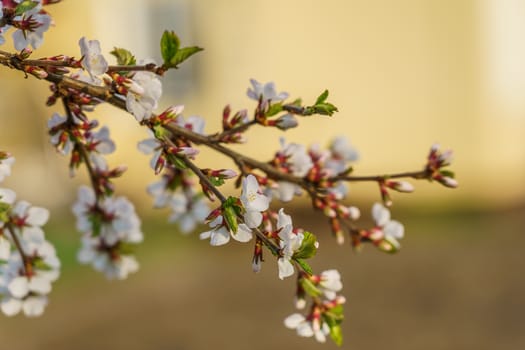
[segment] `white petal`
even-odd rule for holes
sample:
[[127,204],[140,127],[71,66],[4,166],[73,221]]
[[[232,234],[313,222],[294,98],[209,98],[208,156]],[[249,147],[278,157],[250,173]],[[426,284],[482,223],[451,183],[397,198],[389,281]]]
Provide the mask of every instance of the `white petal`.
[[22,307],[22,301],[18,299],[12,298],[8,298],[2,300],[0,307],[3,313],[7,316],[13,316],[17,314],[21,311]]
[[28,317],[37,317],[42,315],[47,304],[47,298],[42,296],[32,296],[23,301],[23,308],[24,314]]
[[30,280],[29,279],[28,287],[30,291],[40,294],[48,294],[51,290],[51,282],[47,279],[44,277],[36,275],[37,276],[32,276]]
[[262,222],[263,216],[259,211],[252,211],[248,210],[244,215],[244,220],[247,226],[251,228],[255,228],[259,226]]
[[286,202],[291,201],[296,191],[296,185],[292,183],[283,181],[279,181],[278,184],[278,196],[281,201]]
[[233,238],[238,241],[243,243],[248,242],[253,238],[253,234],[248,226],[244,224],[240,224],[239,223],[237,233],[233,234]]
[[48,221],[49,217],[49,210],[39,207],[31,207],[28,211],[27,223],[30,225],[35,226],[41,226],[43,225]]
[[400,223],[397,221],[393,220],[388,222],[385,226],[383,230],[386,236],[392,237],[398,239],[402,239],[404,236],[404,226]]
[[314,335],[314,331],[313,330],[310,322],[303,322],[299,324],[297,328],[297,333],[299,336],[306,337],[310,337]]
[[220,229],[216,230],[214,230],[211,234],[210,244],[213,246],[218,246],[223,245],[229,242],[230,238],[230,234],[229,233],[225,227],[221,227]]
[[29,290],[28,285],[28,281],[27,277],[22,276],[18,276],[13,279],[8,285],[8,289],[11,294],[16,298],[22,298],[26,296],[28,294]]
[[278,261],[279,277],[281,280],[294,274],[294,268],[290,261],[286,259],[282,258],[279,258]]
[[314,332],[315,338],[318,342],[323,343],[327,342],[326,341],[326,336],[322,330],[318,330]]
[[305,321],[305,317],[301,314],[297,313],[294,313],[286,318],[284,321],[285,328],[286,327],[290,329],[296,329],[299,325],[300,323]]
[[389,220],[390,222],[390,213],[388,209],[381,204],[379,203],[375,203],[372,208],[372,216],[378,226],[384,226]]
[[150,154],[154,152],[160,145],[160,144],[156,139],[152,138],[151,138],[139,142],[137,146],[139,150],[145,154]]
[[7,240],[4,236],[0,236],[0,260],[6,261],[9,259],[10,255],[11,246],[9,240]]
[[4,188],[0,188],[0,201],[4,203],[11,204],[13,204],[16,198],[16,193],[12,190]]

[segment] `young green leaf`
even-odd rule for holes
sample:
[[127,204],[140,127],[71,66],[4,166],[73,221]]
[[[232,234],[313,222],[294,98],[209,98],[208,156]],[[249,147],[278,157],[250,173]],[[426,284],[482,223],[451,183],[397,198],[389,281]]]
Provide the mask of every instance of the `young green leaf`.
[[171,62],[177,53],[179,49],[180,45],[180,41],[178,37],[175,32],[165,30],[161,38],[160,44],[161,54],[163,58],[165,65],[170,66]]
[[38,2],[29,0],[24,0],[18,4],[15,10],[15,16],[19,16],[30,10],[34,8],[38,5]]
[[336,112],[338,111],[337,107],[330,103],[326,102],[327,103],[322,103],[314,105],[313,107],[316,113],[318,114],[331,116]]
[[222,205],[222,209],[224,219],[228,227],[232,232],[236,233],[238,229],[238,223],[237,219],[238,213],[238,209],[236,208],[237,204],[236,205],[237,201],[235,197],[229,197]]
[[312,269],[309,265],[305,260],[299,258],[295,258],[296,263],[303,269],[303,271],[310,275],[314,274]]
[[170,60],[168,66],[175,68],[180,64],[186,60],[191,56],[203,50],[204,49],[196,46],[191,46],[193,47],[185,47],[178,50],[175,54]]
[[316,236],[310,232],[306,231],[304,233],[304,237],[300,247],[294,254],[294,258],[303,259],[307,259],[313,257],[316,253],[317,249],[315,245],[316,245]]
[[126,66],[130,65],[134,65],[136,64],[136,60],[135,58],[130,51],[126,50],[127,49],[119,48],[116,47],[110,52],[117,60],[118,65],[122,65]]
[[271,104],[266,114],[267,117],[271,117],[275,115],[283,110],[282,105],[282,103],[274,103],[276,104]]
[[313,282],[308,279],[309,278],[304,278],[304,277],[300,279],[300,282],[301,286],[307,294],[313,297],[317,297],[321,295],[322,293],[313,283]]
[[224,184],[225,182],[225,180],[223,178],[215,176],[210,176],[209,178],[213,185],[216,186],[220,186]]
[[337,346],[342,346],[343,341],[343,337],[342,330],[340,325],[335,325],[331,327],[330,328],[330,336]]
[[321,104],[325,102],[329,94],[329,91],[327,90],[325,90],[317,99],[315,103],[315,105]]

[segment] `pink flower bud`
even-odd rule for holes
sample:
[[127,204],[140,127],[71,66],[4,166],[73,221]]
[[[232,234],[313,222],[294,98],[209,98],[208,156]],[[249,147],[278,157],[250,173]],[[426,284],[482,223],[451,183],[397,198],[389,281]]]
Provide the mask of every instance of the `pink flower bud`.
[[286,130],[292,128],[298,127],[298,123],[295,117],[291,114],[285,114],[277,119],[275,123],[276,127],[282,130]]
[[199,152],[199,150],[191,147],[180,147],[177,149],[177,153],[181,155],[185,155],[189,157],[192,157],[198,154]]
[[409,193],[414,191],[414,187],[411,183],[404,181],[386,181],[386,186],[390,188],[399,192],[402,192]]
[[446,176],[442,177],[438,180],[441,184],[442,184],[447,187],[454,188],[458,187],[458,181],[453,178]]
[[228,179],[233,178],[237,176],[237,173],[234,171],[230,169],[222,169],[218,171],[216,176],[218,176],[224,179]]
[[359,219],[360,215],[360,209],[354,206],[349,206],[351,207],[348,207],[349,214],[349,218],[353,220],[355,220]]

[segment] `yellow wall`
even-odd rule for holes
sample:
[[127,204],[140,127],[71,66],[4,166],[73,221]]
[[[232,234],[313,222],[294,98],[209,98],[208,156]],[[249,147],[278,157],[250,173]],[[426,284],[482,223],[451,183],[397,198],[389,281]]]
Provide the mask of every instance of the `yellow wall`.
[[[147,39],[161,37],[157,27],[181,31],[183,44],[196,44],[205,48],[189,67],[168,75],[165,79],[184,79],[185,74],[197,79],[195,84],[187,84],[187,94],[177,92],[163,98],[163,106],[184,103],[189,114],[202,114],[209,122],[206,129],[210,133],[218,128],[220,112],[227,102],[235,109],[254,106],[244,95],[250,78],[266,81],[274,80],[279,88],[311,102],[325,87],[330,89],[331,99],[341,110],[332,118],[324,117],[305,119],[301,127],[286,133],[287,139],[298,142],[326,142],[335,135],[347,134],[362,153],[362,158],[355,169],[361,174],[418,169],[423,163],[429,146],[436,141],[455,151],[455,165],[461,188],[455,192],[420,183],[412,200],[460,201],[493,205],[523,200],[525,193],[525,103],[519,92],[525,93],[525,69],[508,58],[523,54],[522,38],[525,31],[516,18],[525,18],[525,8],[514,0],[459,1],[455,0],[277,1],[273,0],[259,1],[226,0],[222,1],[77,1],[72,0],[50,7],[57,25],[46,36],[46,43],[35,55],[39,56],[60,53],[79,56],[78,39],[83,35],[101,40],[104,51],[110,51],[114,45],[129,48],[141,57],[154,54]],[[47,179],[52,193],[58,193],[67,176],[65,161],[56,159],[52,150],[42,151],[40,146],[48,142],[41,127],[55,109],[42,107],[47,91],[46,84],[33,79],[21,80],[19,74],[3,70],[0,97],[6,109],[2,116],[4,126],[0,131],[3,149],[29,151],[18,155],[19,162],[14,170],[19,180],[35,177]],[[122,191],[138,195],[152,176],[143,174],[148,158],[136,152],[135,144],[129,144],[146,136],[129,117],[103,107],[103,121],[120,128],[114,130],[119,148],[113,163],[126,163],[130,166],[129,183],[121,180]],[[250,145],[246,147],[247,153],[266,160],[278,146],[277,131],[250,131]],[[26,123],[31,123],[30,137],[11,133],[12,126],[20,129],[18,124],[9,124],[13,114],[24,114]],[[37,186],[16,184],[41,201],[49,198]],[[183,18],[168,19],[151,17],[159,11],[184,11]],[[373,186],[354,186],[355,195],[377,195]],[[224,165],[223,160],[202,156],[200,164]],[[11,101],[27,93],[34,98],[29,103],[24,96],[16,104]],[[517,17],[506,22],[505,13],[513,13]],[[30,161],[31,166],[20,164]]]

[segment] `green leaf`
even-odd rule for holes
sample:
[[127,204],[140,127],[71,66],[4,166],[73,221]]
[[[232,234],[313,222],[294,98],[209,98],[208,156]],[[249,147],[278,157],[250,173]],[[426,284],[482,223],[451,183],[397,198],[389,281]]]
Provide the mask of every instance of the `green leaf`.
[[330,336],[337,346],[341,346],[343,341],[343,337],[341,327],[340,325],[343,319],[342,310],[342,306],[341,309],[336,311],[335,308],[332,309],[328,312],[323,313],[322,317],[324,322],[329,326],[330,332]]
[[225,180],[223,178],[214,176],[210,176],[209,178],[213,185],[216,186],[220,186],[224,184],[225,182]]
[[453,171],[447,170],[441,170],[439,171],[441,175],[452,178],[455,178],[455,173]]
[[317,99],[315,103],[315,105],[321,104],[326,101],[327,98],[329,94],[329,91],[327,90],[325,90]]
[[186,47],[179,49],[169,62],[168,66],[170,67],[177,68],[177,66],[186,60],[191,56],[205,49],[195,46],[191,46],[193,47]]
[[222,206],[223,210],[222,210],[224,221],[225,219],[226,224],[230,230],[234,233],[236,233],[238,229],[238,223],[237,219],[238,213],[238,209],[234,207],[238,206],[237,205],[237,200],[233,197],[229,197],[223,204]]
[[52,270],[52,267],[46,264],[41,258],[36,258],[38,259],[33,260],[33,265],[36,269],[41,270],[47,271]]
[[317,249],[315,245],[317,240],[315,235],[311,232],[305,231],[304,233],[304,237],[300,247],[294,254],[293,258],[303,259],[307,259],[313,257],[316,253]]
[[271,117],[277,114],[283,110],[282,105],[282,103],[274,103],[276,104],[271,104],[266,114],[267,117]]
[[174,31],[169,31],[165,30],[161,38],[160,44],[161,54],[163,58],[165,65],[170,66],[171,62],[177,53],[179,49],[180,45],[180,41],[178,37]]
[[298,258],[293,259],[297,262],[297,263],[303,270],[305,272],[310,275],[314,274],[313,273],[312,269],[309,265],[305,260]]
[[324,115],[332,116],[334,113],[338,111],[337,107],[330,103],[326,102],[327,103],[321,103],[314,106],[313,106],[315,113],[319,114]]
[[309,295],[313,297],[317,297],[321,295],[322,293],[313,283],[313,282],[308,279],[309,278],[304,278],[304,277],[300,279],[300,283],[305,292]]
[[342,346],[343,341],[343,337],[342,330],[340,325],[335,325],[331,327],[330,328],[330,336],[331,338],[337,346]]
[[118,48],[116,47],[110,52],[117,60],[118,65],[122,65],[127,66],[136,64],[136,60],[132,53],[129,51],[123,48]]
[[29,0],[25,0],[21,2],[20,2],[16,8],[15,11],[15,16],[19,16],[30,10],[34,8],[38,5],[38,2],[36,2]]
[[187,167],[183,160],[176,156],[172,155],[168,155],[170,162],[177,168],[182,170],[187,169]]

